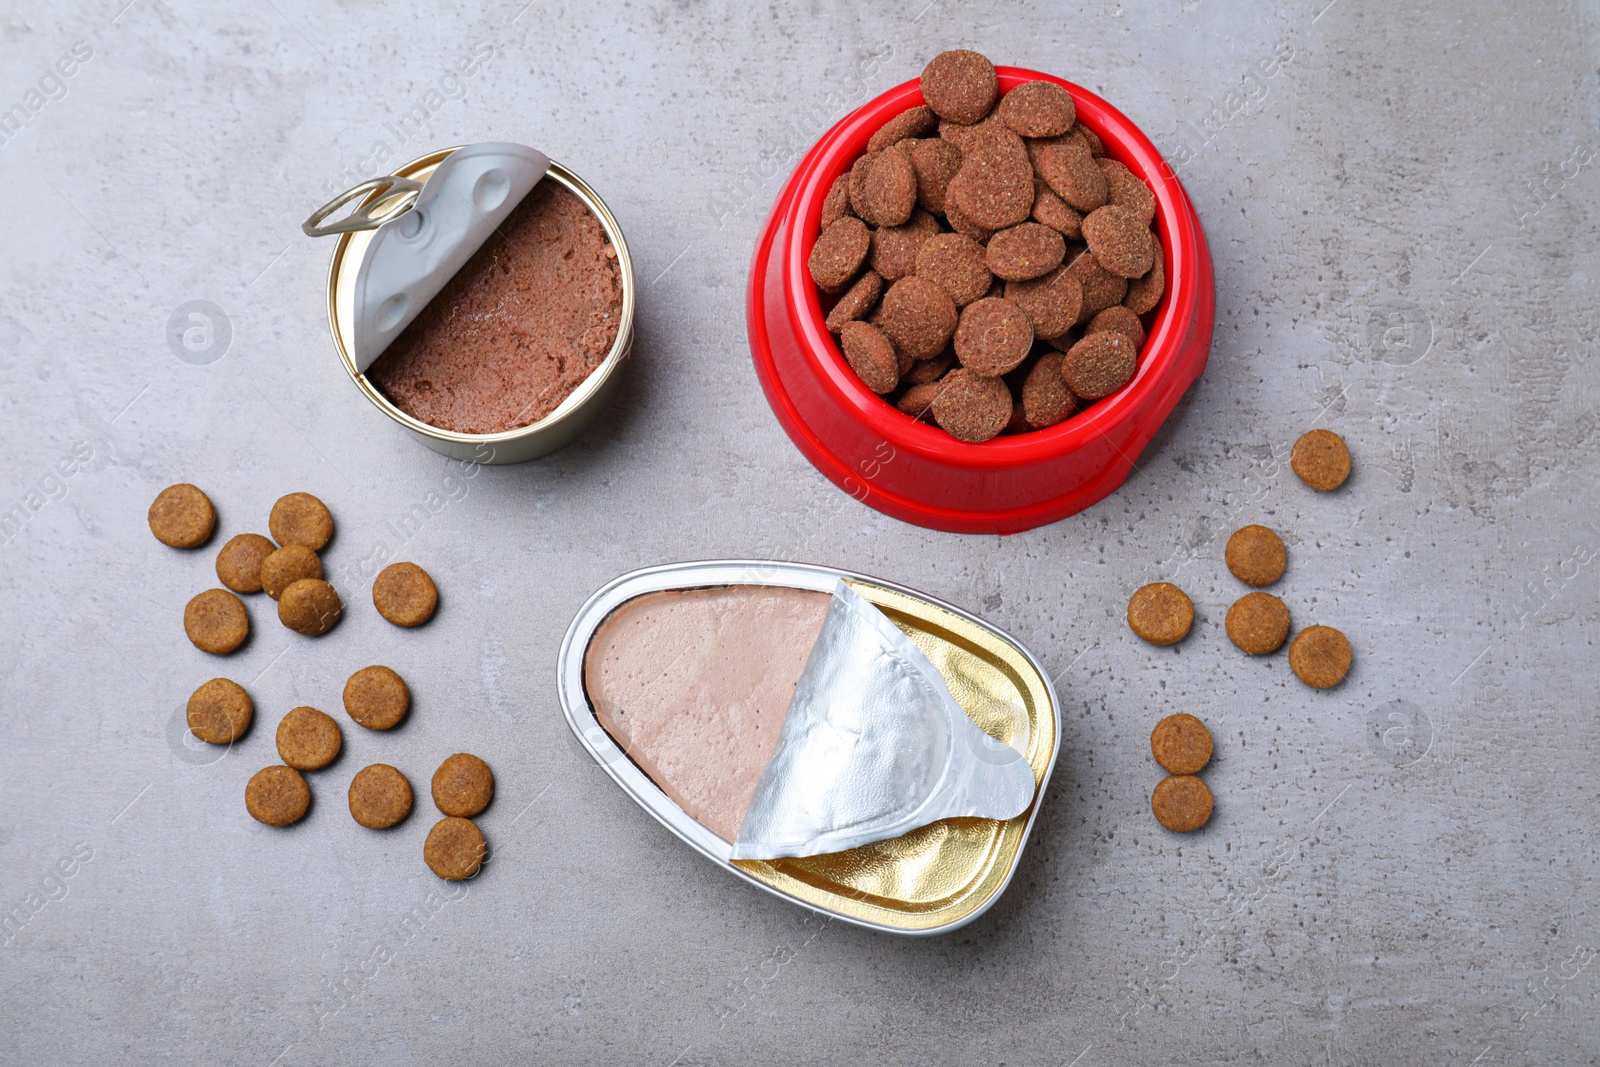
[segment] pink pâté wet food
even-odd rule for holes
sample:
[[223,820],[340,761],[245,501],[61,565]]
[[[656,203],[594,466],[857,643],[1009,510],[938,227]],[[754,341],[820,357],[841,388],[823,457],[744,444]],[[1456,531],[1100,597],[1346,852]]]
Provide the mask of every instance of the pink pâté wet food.
[[1026,433],[1058,424],[1122,389],[1135,376],[1148,325],[1141,318],[1156,309],[1165,290],[1164,248],[1151,230],[1157,202],[1149,186],[1120,162],[1107,158],[1100,138],[1078,121],[1072,94],[1052,81],[1027,81],[1002,94],[993,64],[979,53],[956,49],[934,57],[920,76],[924,103],[894,116],[874,133],[863,156],[830,188],[809,266],[845,360],[867,387],[910,416],[931,421],[961,441],[979,444],[1003,433]]
[[510,431],[547,417],[604,361],[618,335],[623,299],[618,257],[598,218],[576,195],[552,180],[539,181],[497,230],[370,367],[366,377],[405,413],[432,426],[459,433],[488,434]]

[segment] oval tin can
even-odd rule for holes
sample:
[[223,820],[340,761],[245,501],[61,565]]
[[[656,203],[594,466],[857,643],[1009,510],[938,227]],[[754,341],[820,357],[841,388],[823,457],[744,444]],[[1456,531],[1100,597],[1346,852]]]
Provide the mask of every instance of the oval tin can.
[[[620,576],[593,594],[574,617],[561,646],[558,663],[560,695],[568,724],[587,753],[647,812],[713,863],[780,898],[855,925],[905,936],[949,932],[974,920],[996,902],[1014,875],[1052,773],[1059,748],[1060,716],[1055,690],[1041,663],[1017,641],[984,620],[931,596],[885,580],[831,567],[774,561],[726,560],[681,563],[648,568]],[[627,755],[596,718],[584,681],[586,651],[598,627],[616,608],[641,595],[662,591],[748,585],[788,587],[830,593],[840,578],[887,615],[933,662],[961,707],[984,730],[1021,751],[1035,774],[1036,791],[1030,808],[1010,821],[964,818],[943,819],[896,838],[833,854],[762,861],[730,860],[731,845],[686,813]]]

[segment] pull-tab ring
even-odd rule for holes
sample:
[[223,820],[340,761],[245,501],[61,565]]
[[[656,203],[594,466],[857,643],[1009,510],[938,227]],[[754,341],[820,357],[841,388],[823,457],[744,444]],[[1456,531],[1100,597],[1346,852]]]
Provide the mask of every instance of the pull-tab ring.
[[[307,236],[316,237],[374,229],[411,208],[423,188],[421,183],[405,177],[391,175],[367,180],[340,194],[318,209],[302,224],[303,231]],[[344,206],[369,194],[377,194],[370,203],[358,208],[345,218],[335,223],[324,225],[324,220]],[[378,214],[372,213],[379,205],[392,200],[394,204]]]

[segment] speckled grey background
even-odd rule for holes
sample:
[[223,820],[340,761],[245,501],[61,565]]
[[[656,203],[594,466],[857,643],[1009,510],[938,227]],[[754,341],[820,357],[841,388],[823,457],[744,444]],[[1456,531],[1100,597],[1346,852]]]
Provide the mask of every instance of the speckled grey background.
[[[1595,782],[1600,440],[1596,375],[1600,15],[1595,3],[1149,0],[1091,5],[591,2],[251,4],[22,0],[0,15],[0,116],[0,509],[0,1055],[4,1064],[689,1064],[1596,1063],[1600,1048]],[[1121,492],[1079,516],[1008,539],[938,534],[893,522],[847,499],[801,460],[763,403],[747,355],[742,306],[751,243],[784,174],[832,119],[957,44],[1078,80],[1123,108],[1176,163],[1208,231],[1219,277],[1213,360]],[[552,679],[563,627],[594,587],[637,565],[727,555],[797,558],[876,572],[981,612],[1022,638],[1058,676],[1066,732],[1055,780],[1015,883],[989,915],[951,937],[903,940],[817,919],[717,871],[638,810],[568,738]],[[322,292],[330,244],[302,237],[298,222],[331,192],[436,146],[488,138],[537,144],[593,182],[624,224],[640,269],[638,339],[625,387],[600,426],[557,456],[510,469],[461,470],[410,441],[351,388],[327,341]],[[211,549],[180,554],[152,541],[143,514],[161,486],[196,481],[219,503],[223,535],[262,529],[273,498],[303,488],[328,500],[340,524],[328,565],[345,577],[382,547],[425,564],[444,591],[440,617],[415,633],[389,628],[348,576],[348,619],[318,642],[288,634],[252,599],[257,632],[243,652],[218,662],[183,640],[181,606],[213,581]],[[336,710],[344,677],[379,660],[412,679],[416,711],[392,736],[347,729],[347,755],[314,778],[315,810],[301,826],[274,832],[244,816],[243,782],[273,756],[276,718],[299,702]],[[431,808],[381,836],[351,823],[342,793],[361,764],[391,761],[423,786],[443,755],[466,748],[495,765],[500,796],[482,820],[498,862],[450,891],[419,860]],[[1276,658],[1248,661],[1222,638],[1221,615],[1241,590],[1220,562],[1226,533],[1251,520],[1281,529],[1292,557],[1281,591],[1297,619],[1348,631],[1358,664],[1340,689],[1311,692]],[[1215,819],[1191,838],[1161,833],[1148,815],[1150,725],[1178,708],[1201,714],[1217,735]],[[221,671],[248,685],[260,709],[255,731],[224,754],[185,747],[178,715],[192,687]],[[1169,651],[1133,640],[1120,618],[1133,587],[1175,575],[1200,609],[1196,633]],[[1312,494],[1283,465],[1294,437],[1320,423],[1351,441],[1357,470],[1342,493]]]

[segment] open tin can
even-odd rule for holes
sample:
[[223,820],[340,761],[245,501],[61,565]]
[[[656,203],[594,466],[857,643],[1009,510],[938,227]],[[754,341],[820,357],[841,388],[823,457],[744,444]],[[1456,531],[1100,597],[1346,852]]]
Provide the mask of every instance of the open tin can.
[[[613,396],[632,348],[636,285],[631,259],[621,228],[600,196],[576,174],[552,160],[541,181],[554,181],[576,196],[598,220],[610,245],[615,249],[621,292],[621,307],[617,334],[607,354],[586,379],[549,414],[533,423],[503,432],[478,434],[455,432],[426,423],[401,410],[360,370],[354,357],[355,283],[376,230],[369,226],[340,232],[328,274],[327,303],[330,328],[337,354],[354,383],[372,404],[428,447],[458,460],[492,464],[516,463],[545,455],[567,444],[592,423]],[[410,161],[386,178],[362,184],[373,187],[356,208],[356,216],[375,225],[398,216],[407,208],[405,198],[429,178],[440,164],[462,145],[433,152]]]
[[[1052,773],[1059,747],[1060,717],[1056,693],[1043,667],[1019,642],[987,622],[931,596],[888,581],[831,567],[772,561],[730,560],[681,563],[644,569],[617,578],[592,595],[575,616],[561,646],[558,664],[560,693],[567,722],[586,751],[647,812],[716,865],[778,897],[855,925],[896,934],[929,935],[951,931],[974,920],[996,902],[1014,875]],[[1033,803],[1014,819],[950,818],[931,823],[898,837],[827,855],[754,861],[730,859],[732,845],[693,818],[641,769],[599,722],[585,684],[585,659],[591,641],[607,616],[636,597],[667,591],[758,585],[830,592],[841,579],[884,614],[931,660],[962,709],[983,731],[1023,753],[1036,781]]]

